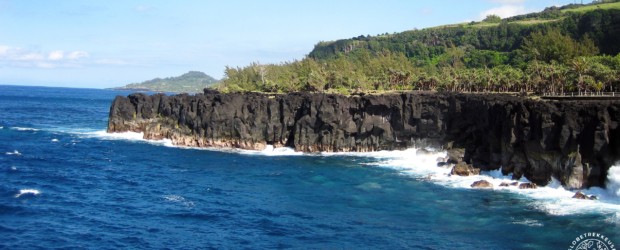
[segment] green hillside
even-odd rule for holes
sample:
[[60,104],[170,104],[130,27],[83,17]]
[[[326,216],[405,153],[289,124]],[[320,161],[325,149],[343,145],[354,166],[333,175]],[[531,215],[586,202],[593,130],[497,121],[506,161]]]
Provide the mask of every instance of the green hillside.
[[[524,37],[534,32],[553,29],[578,40],[586,36],[594,40],[602,53],[616,55],[620,50],[618,44],[620,37],[618,33],[620,2],[589,5],[569,5],[562,7],[550,7],[541,12],[522,15],[504,19],[496,18],[488,18],[483,21],[439,26],[420,30],[412,30],[399,33],[373,36],[362,36],[317,44],[314,49],[310,52],[309,57],[316,59],[326,59],[358,49],[366,49],[372,52],[379,52],[385,50],[393,52],[401,52],[410,58],[428,59],[438,54],[444,53],[447,47],[472,47],[479,50],[488,50],[502,52],[510,52],[520,48]],[[427,50],[429,54],[423,54]]]
[[214,85],[219,81],[202,72],[196,71],[191,71],[178,77],[158,78],[139,83],[132,83],[122,87],[114,88],[120,90],[131,90],[146,91],[163,92],[186,93],[201,93],[205,87],[209,87]]
[[567,8],[561,11],[566,12],[586,12],[595,10],[600,9],[605,9],[603,10],[610,9],[620,9],[620,2],[615,2],[611,3],[603,3],[593,4],[585,6],[581,6],[573,8]]
[[345,93],[402,90],[420,90],[474,92],[532,92],[541,93],[611,91],[620,88],[620,2],[583,5],[573,4],[560,7],[550,7],[540,12],[502,19],[497,16],[489,16],[483,21],[448,25],[390,34],[386,33],[374,36],[362,35],[352,38],[318,43],[305,59],[279,64],[252,64],[245,67],[227,68],[220,89],[224,91],[250,91],[273,92],[312,91]]

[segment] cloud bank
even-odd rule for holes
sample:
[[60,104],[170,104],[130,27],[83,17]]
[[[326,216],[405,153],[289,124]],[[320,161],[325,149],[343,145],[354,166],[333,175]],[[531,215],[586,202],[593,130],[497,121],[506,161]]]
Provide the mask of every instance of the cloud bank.
[[75,67],[79,67],[83,63],[83,59],[90,57],[88,53],[84,51],[69,51],[55,50],[47,52],[43,52],[4,45],[0,45],[0,65],[5,66],[30,67],[41,68],[54,68]]
[[478,18],[483,19],[489,15],[497,15],[503,18],[511,17],[514,16],[528,13],[527,8],[526,10],[525,6],[519,5],[503,5],[503,6],[492,8],[482,12]]
[[532,10],[528,10],[525,6],[525,0],[488,0],[489,2],[497,4],[498,6],[484,11],[479,14],[479,19],[483,19],[489,15],[497,15],[503,18],[505,18],[528,13]]

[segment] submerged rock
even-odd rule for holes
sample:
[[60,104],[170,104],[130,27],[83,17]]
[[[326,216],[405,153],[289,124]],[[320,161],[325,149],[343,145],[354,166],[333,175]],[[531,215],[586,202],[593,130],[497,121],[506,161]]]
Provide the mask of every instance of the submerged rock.
[[485,180],[475,181],[471,186],[473,188],[492,188],[493,186],[493,184]]

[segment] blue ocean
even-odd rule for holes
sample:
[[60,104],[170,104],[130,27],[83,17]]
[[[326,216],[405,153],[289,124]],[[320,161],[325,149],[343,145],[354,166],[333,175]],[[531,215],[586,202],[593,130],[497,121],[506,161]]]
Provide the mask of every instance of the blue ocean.
[[[172,146],[169,141],[145,141],[136,133],[110,134],[105,133],[110,104],[115,96],[130,93],[110,90],[8,86],[0,86],[0,249],[35,249],[39,248],[78,249],[271,249],[276,248],[317,249],[569,249],[577,236],[590,232],[600,233],[620,245],[620,165],[609,170],[607,189],[593,188],[583,192],[600,198],[596,201],[571,199],[574,191],[564,190],[557,182],[534,190],[519,190],[514,187],[499,187],[499,183],[511,179],[496,172],[488,172],[476,177],[448,176],[449,170],[436,166],[436,158],[446,154],[440,151],[422,155],[418,150],[349,154],[300,154],[288,149],[269,149],[262,151],[181,148]],[[497,188],[484,190],[469,188],[472,182],[481,179],[490,180]]]

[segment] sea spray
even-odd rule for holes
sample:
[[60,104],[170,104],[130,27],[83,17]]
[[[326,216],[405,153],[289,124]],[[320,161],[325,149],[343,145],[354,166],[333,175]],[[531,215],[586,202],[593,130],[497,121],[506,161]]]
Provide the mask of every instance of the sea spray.
[[40,131],[40,129],[31,128],[27,127],[13,127],[10,129],[20,131],[32,131],[37,132],[35,131]]
[[4,154],[9,155],[14,155],[19,156],[23,155],[17,150],[12,151],[14,152],[7,152]]
[[620,165],[613,165],[608,171],[606,186],[607,189],[609,193],[613,196],[620,198]]
[[[500,192],[508,192],[516,194],[533,207],[549,214],[559,215],[599,213],[614,214],[620,210],[620,199],[618,194],[620,186],[620,167],[613,167],[609,173],[607,190],[596,187],[583,191],[585,194],[597,196],[599,200],[580,200],[571,198],[576,192],[565,189],[557,179],[553,178],[546,186],[535,189],[520,189],[515,186],[503,187],[499,184],[515,182],[510,175],[502,175],[501,170],[491,171],[483,171],[480,175],[463,177],[450,174],[450,168],[437,167],[436,159],[444,157],[446,153],[441,151],[428,153],[426,149],[421,154],[416,148],[403,151],[394,151],[371,153],[367,156],[376,158],[377,162],[368,164],[383,167],[392,168],[404,174],[416,177],[416,179],[428,181],[451,188],[466,189],[472,189],[471,184],[476,181],[483,180],[490,182],[493,186],[492,190]],[[520,183],[530,182],[524,177],[516,181]],[[610,196],[609,192],[615,193]]]
[[[558,215],[598,213],[610,214],[620,211],[620,198],[618,194],[620,186],[620,167],[614,167],[609,171],[608,190],[596,187],[583,191],[585,194],[598,196],[598,201],[572,199],[575,192],[565,189],[558,180],[553,178],[548,185],[534,189],[520,189],[514,186],[503,187],[499,185],[505,182],[512,183],[512,175],[502,175],[501,170],[491,171],[483,171],[480,175],[463,177],[450,174],[451,168],[437,167],[437,158],[446,158],[447,152],[430,148],[422,150],[414,148],[403,150],[366,152],[362,153],[357,152],[335,153],[331,152],[315,154],[298,152],[291,148],[268,146],[263,150],[259,151],[234,149],[210,148],[199,148],[185,147],[172,145],[171,141],[166,139],[158,141],[145,140],[142,133],[129,132],[117,133],[107,133],[103,131],[87,133],[88,136],[109,140],[121,140],[147,142],[155,145],[180,148],[213,151],[270,157],[279,156],[305,156],[309,157],[318,156],[325,157],[338,156],[361,157],[375,159],[362,165],[389,168],[398,171],[404,175],[411,176],[418,180],[427,181],[451,188],[466,189],[471,189],[471,184],[476,181],[485,180],[493,184],[493,191],[515,193],[521,197],[533,207],[549,214]],[[523,183],[530,182],[523,177],[516,182]]]
[[144,139],[144,133],[131,132],[113,133],[108,133],[104,130],[99,130],[101,131],[87,132],[81,133],[83,132],[75,133],[81,136],[91,138],[97,138],[105,140],[117,140],[132,141],[136,141],[148,143],[156,145],[160,145],[168,147],[175,147],[170,139],[154,140],[150,140]]

